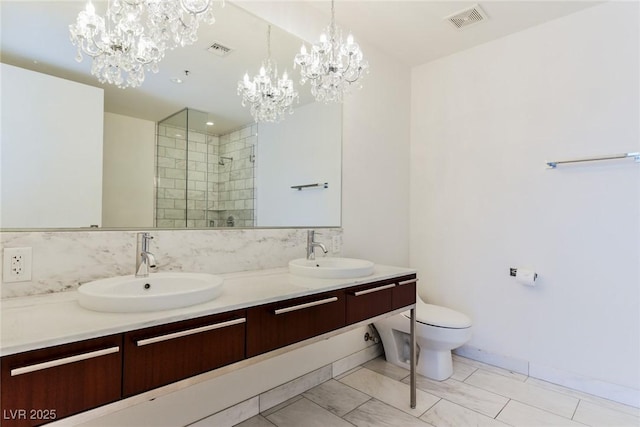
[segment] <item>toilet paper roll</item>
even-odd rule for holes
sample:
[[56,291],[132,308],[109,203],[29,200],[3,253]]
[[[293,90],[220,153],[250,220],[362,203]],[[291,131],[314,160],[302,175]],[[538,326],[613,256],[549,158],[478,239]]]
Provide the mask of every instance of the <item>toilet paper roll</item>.
[[536,285],[537,273],[531,270],[526,269],[518,268],[516,272],[516,280],[517,282],[526,286],[532,286],[532,287]]

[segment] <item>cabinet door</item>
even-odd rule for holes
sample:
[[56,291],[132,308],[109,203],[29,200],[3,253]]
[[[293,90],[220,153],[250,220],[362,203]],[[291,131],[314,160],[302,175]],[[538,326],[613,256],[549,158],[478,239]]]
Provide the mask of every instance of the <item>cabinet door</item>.
[[396,284],[394,280],[389,280],[381,281],[361,286],[350,288],[346,291],[347,297],[347,303],[346,318],[347,324],[353,324],[388,312],[392,310],[392,296]]
[[393,310],[405,307],[416,303],[416,285],[418,280],[415,274],[395,279],[397,286],[393,290]]
[[2,425],[7,427],[20,426],[36,426],[118,400],[121,395],[122,336],[118,334],[74,343],[61,345],[2,357],[1,366],[1,377]]
[[340,290],[305,297],[297,298],[247,309],[247,357],[251,357],[343,327],[345,323],[345,302],[344,291]]
[[245,356],[245,310],[210,316],[143,329],[126,333],[124,339],[123,396],[126,397],[161,386],[242,360]]

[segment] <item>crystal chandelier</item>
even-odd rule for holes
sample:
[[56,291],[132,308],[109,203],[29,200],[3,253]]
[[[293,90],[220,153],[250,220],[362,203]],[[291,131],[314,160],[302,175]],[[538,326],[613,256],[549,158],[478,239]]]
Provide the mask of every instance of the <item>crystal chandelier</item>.
[[158,72],[158,63],[163,59],[166,50],[193,43],[197,38],[197,32],[200,22],[212,23],[214,19],[210,4],[212,0],[109,0],[104,18],[96,13],[94,5],[89,0],[85,9],[78,14],[76,23],[69,26],[71,41],[78,48],[77,62],[83,61],[83,53],[93,58],[91,73],[98,78],[101,83],[110,83],[122,88],[140,86],[144,80],[146,71]]
[[349,34],[345,44],[342,37],[342,32],[335,23],[334,0],[331,1],[331,21],[325,33],[321,34],[319,42],[311,47],[311,51],[309,53],[303,43],[300,53],[295,56],[294,67],[299,66],[301,75],[300,83],[304,84],[308,79],[311,85],[311,91],[316,100],[326,102],[342,102],[344,93],[349,93],[352,86],[358,89],[362,87],[360,79],[364,73],[368,73],[368,63],[363,58],[363,54],[359,47],[354,41],[353,36]]
[[263,63],[258,74],[251,81],[246,73],[243,80],[238,82],[237,94],[242,96],[242,106],[250,105],[250,112],[256,122],[278,122],[284,118],[285,112],[293,113],[292,103],[298,99],[298,93],[293,86],[292,80],[288,78],[286,70],[279,79],[276,63],[271,60],[270,40],[271,27],[269,25],[267,36],[267,45],[268,57]]

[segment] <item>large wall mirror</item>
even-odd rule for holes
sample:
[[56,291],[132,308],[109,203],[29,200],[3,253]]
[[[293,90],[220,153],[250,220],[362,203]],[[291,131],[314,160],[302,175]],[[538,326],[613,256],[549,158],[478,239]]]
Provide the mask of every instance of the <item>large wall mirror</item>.
[[[276,27],[271,27],[271,55],[281,71],[288,70],[301,96],[293,112],[278,123],[256,124],[237,94],[237,83],[246,73],[253,77],[266,57],[268,23],[231,3],[215,5],[216,22],[212,25],[201,24],[196,44],[168,51],[157,73],[147,72],[142,87],[122,89],[100,82],[90,74],[91,58],[76,62],[76,48],[69,42],[69,26],[84,7],[84,1],[7,1],[0,2],[0,43],[2,106],[2,166],[0,227],[4,230],[31,229],[84,229],[90,227],[110,229],[149,228],[170,228],[340,226],[342,106],[315,103],[307,86],[301,87],[292,61],[303,41]],[[104,11],[108,3],[94,0],[98,12]],[[55,79],[52,89],[48,79]]]

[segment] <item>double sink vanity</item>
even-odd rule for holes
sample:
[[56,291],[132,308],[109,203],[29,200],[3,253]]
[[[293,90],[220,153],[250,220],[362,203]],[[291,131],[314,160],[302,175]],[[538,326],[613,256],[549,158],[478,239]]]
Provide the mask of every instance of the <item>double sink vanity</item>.
[[[125,276],[87,283],[77,291],[4,300],[2,308],[1,372],[2,388],[2,424],[8,426],[39,425],[123,399],[220,368],[235,369],[371,322],[377,318],[398,313],[408,309],[414,314],[417,278],[414,270],[373,264],[368,261],[328,257],[324,258],[294,260],[285,268],[215,275],[169,272],[151,273],[146,277]],[[415,405],[415,370],[412,371],[411,405]]]

